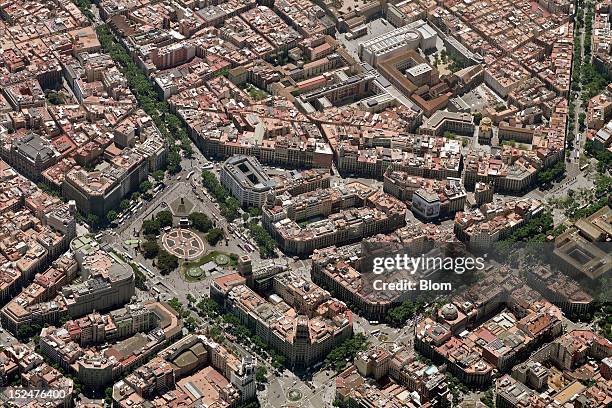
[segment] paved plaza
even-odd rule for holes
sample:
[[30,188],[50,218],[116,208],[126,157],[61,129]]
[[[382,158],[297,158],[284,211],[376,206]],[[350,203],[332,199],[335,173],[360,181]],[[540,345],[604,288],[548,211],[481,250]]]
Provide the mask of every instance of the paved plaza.
[[204,252],[204,242],[196,233],[188,229],[176,228],[165,233],[162,237],[162,243],[165,250],[181,259],[192,260],[199,258]]

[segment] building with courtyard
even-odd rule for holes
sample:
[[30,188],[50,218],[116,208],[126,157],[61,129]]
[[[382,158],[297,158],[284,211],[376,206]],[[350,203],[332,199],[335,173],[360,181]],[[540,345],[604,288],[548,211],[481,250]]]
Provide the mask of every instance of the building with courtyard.
[[221,184],[227,188],[235,198],[236,197],[242,206],[249,206],[262,207],[266,200],[268,194],[274,190],[275,182],[268,176],[259,162],[254,156],[236,155],[226,160],[221,167],[220,176]]

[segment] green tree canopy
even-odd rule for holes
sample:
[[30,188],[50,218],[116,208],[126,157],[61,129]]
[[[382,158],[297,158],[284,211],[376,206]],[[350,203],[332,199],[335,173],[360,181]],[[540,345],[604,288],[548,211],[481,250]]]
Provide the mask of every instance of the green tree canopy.
[[191,224],[195,229],[201,232],[208,232],[212,227],[212,223],[206,214],[199,212],[192,212],[188,217]]
[[143,220],[142,228],[143,234],[146,235],[158,235],[160,232],[160,224],[159,220],[155,219],[151,220],[149,219],[144,221]]
[[157,213],[155,217],[155,218],[158,222],[159,220],[160,228],[164,228],[170,226],[172,226],[173,222],[173,217],[171,212],[167,210],[165,210]]
[[157,266],[160,270],[163,275],[167,275],[178,267],[178,258],[174,255],[173,255],[162,249],[160,249],[157,260]]
[[115,210],[111,210],[107,213],[106,217],[108,221],[109,222],[110,222],[114,221],[117,217],[117,213]]
[[154,258],[159,254],[160,248],[156,240],[148,240],[144,242],[143,247],[143,255],[146,259],[150,259]]
[[215,245],[222,239],[223,239],[224,233],[222,229],[218,228],[214,228],[210,230],[206,236],[206,239],[210,245],[214,246]]

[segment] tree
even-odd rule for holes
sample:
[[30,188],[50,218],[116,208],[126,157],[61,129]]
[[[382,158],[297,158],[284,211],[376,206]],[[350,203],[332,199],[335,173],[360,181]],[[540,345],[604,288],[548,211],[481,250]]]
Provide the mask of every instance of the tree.
[[25,324],[19,326],[18,331],[17,329],[16,337],[21,340],[26,339],[33,336],[36,332],[36,330],[33,325]]
[[489,388],[480,399],[483,404],[490,408],[494,408],[495,407],[494,400],[495,398],[494,393],[492,388]]
[[230,222],[238,218],[239,214],[240,202],[236,198],[232,196],[228,196],[225,200],[221,207],[221,214]]
[[423,307],[423,303],[418,301],[414,302],[408,300],[401,303],[403,304],[396,307],[389,309],[386,316],[387,320],[394,325],[400,325],[404,324],[407,320],[411,318]]
[[218,304],[213,300],[209,298],[203,298],[197,305],[197,307],[203,317],[214,317],[218,315],[220,309]]
[[131,200],[136,201],[141,197],[139,196],[141,196],[139,192],[133,192],[131,196]]
[[114,221],[117,217],[117,213],[115,210],[111,210],[107,213],[106,218],[107,219],[109,223],[110,222]]
[[276,246],[276,242],[264,228],[256,223],[252,222],[248,226],[251,235],[255,240],[258,246],[260,251],[260,255],[264,258],[269,258],[273,256],[275,252]]
[[158,222],[159,220],[160,228],[164,228],[170,226],[172,226],[173,222],[173,217],[171,212],[166,210],[157,213],[155,217],[155,218]]
[[173,150],[168,154],[167,165],[168,170],[171,174],[175,174],[180,172],[182,168],[180,164],[181,160],[180,154],[177,151]]
[[170,307],[176,311],[179,315],[183,313],[183,306],[182,302],[179,301],[178,298],[174,297],[172,299],[168,300],[168,303]]
[[481,122],[482,118],[482,113],[478,112],[474,112],[476,113],[473,113],[474,121],[474,123],[478,125]]
[[196,319],[193,316],[189,315],[185,320],[185,325],[186,329],[190,332],[192,332],[196,331],[198,327],[198,323]]
[[590,140],[585,143],[585,151],[591,156],[596,158],[598,162],[597,169],[600,174],[606,174],[609,168],[612,167],[612,153],[608,150],[599,148]]
[[365,336],[361,332],[348,339],[333,349],[327,356],[325,360],[326,364],[336,370],[336,372],[341,372],[346,366],[348,361],[352,361],[358,352],[366,350],[368,346],[368,342]]
[[113,402],[113,397],[112,399],[113,392],[113,388],[111,387],[109,387],[105,389],[105,396],[104,401],[105,399],[105,405],[112,406]]
[[161,170],[154,171],[152,175],[155,180],[159,182],[163,181],[164,177],[165,177],[165,173]]
[[47,91],[46,94],[47,101],[53,105],[60,105],[64,103],[64,99],[62,94],[58,92],[54,91]]
[[222,229],[218,228],[214,228],[210,230],[206,236],[207,241],[211,246],[215,246],[222,238],[223,240],[224,233]]
[[282,355],[277,354],[277,353],[273,351],[271,352],[272,358],[272,367],[277,369],[285,365],[285,357]]
[[159,254],[160,248],[156,240],[148,240],[143,244],[142,248],[143,250],[143,255],[146,259],[150,259],[154,258]]
[[584,131],[585,127],[586,114],[585,112],[581,112],[579,115],[579,129]]
[[144,193],[146,192],[152,188],[152,184],[150,181],[146,180],[142,182],[139,187],[139,191],[142,193]]
[[125,199],[123,199],[120,203],[119,208],[123,211],[127,210],[130,206],[130,204],[129,200]]
[[153,220],[147,220],[143,221],[142,228],[143,234],[146,235],[158,235],[160,232],[160,224],[159,220],[155,219]]
[[135,286],[141,290],[145,291],[149,289],[147,287],[146,284],[146,277],[139,267],[132,263],[131,264],[132,268],[135,274]]
[[549,183],[554,180],[562,177],[565,172],[565,164],[563,161],[559,161],[550,168],[539,172],[537,177],[540,184],[545,184]]
[[262,211],[260,207],[251,207],[248,209],[248,213],[249,213],[251,217],[258,217],[262,215]]
[[173,255],[162,249],[160,249],[157,259],[157,266],[162,274],[162,275],[166,275],[178,267],[178,258],[174,255]]
[[185,135],[186,136],[182,137],[181,144],[181,148],[183,152],[183,156],[188,159],[191,159],[193,156],[193,150],[191,142],[189,138]]
[[267,370],[265,366],[258,366],[256,370],[256,381],[262,383],[266,383],[267,381]]
[[268,345],[260,336],[256,335],[250,340],[252,340],[254,345],[260,349],[262,350],[266,350],[270,347]]
[[220,184],[215,175],[211,171],[204,170],[202,173],[202,183],[205,188],[211,193],[220,204],[225,203],[226,199],[228,198],[229,194],[228,190]]
[[99,224],[99,217],[96,215],[92,213],[91,213],[87,215],[87,223],[93,228],[97,227]]
[[508,237],[504,240],[511,243],[516,242],[542,242],[545,240],[546,236],[552,234],[553,228],[553,219],[551,213],[548,211],[543,211],[533,217],[519,228],[517,229]]
[[191,222],[192,227],[201,232],[208,232],[212,227],[212,223],[210,219],[204,213],[198,212],[193,212],[188,216],[188,220]]
[[333,400],[332,405],[333,407],[342,408],[348,408],[348,404],[338,397],[337,397]]

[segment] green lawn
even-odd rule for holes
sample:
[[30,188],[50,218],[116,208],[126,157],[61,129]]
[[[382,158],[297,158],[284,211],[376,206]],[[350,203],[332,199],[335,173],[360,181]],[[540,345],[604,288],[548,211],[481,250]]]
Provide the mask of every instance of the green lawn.
[[181,266],[182,275],[186,281],[197,281],[201,279],[204,275],[198,278],[190,277],[186,272],[193,268],[199,267],[211,261],[215,261],[218,256],[225,256],[230,261],[225,265],[220,265],[220,267],[234,269],[237,265],[237,255],[220,251],[215,250],[210,252],[198,259],[193,261],[183,262]]
[[250,85],[246,90],[246,91],[250,96],[250,97],[256,101],[259,101],[267,98],[269,95],[268,93],[252,85]]

